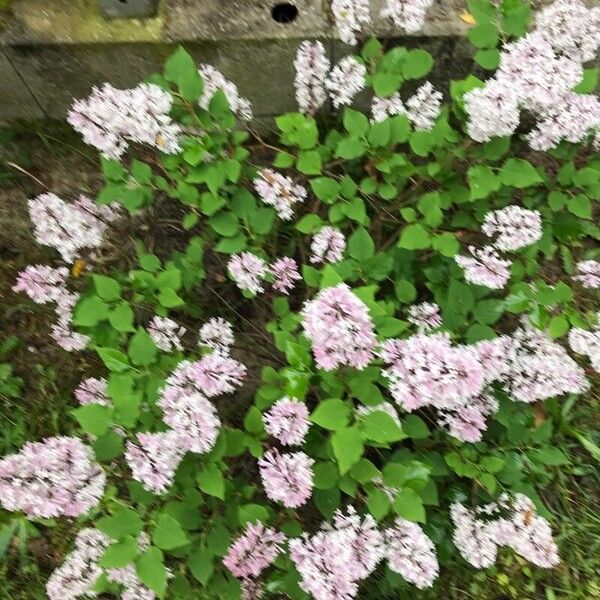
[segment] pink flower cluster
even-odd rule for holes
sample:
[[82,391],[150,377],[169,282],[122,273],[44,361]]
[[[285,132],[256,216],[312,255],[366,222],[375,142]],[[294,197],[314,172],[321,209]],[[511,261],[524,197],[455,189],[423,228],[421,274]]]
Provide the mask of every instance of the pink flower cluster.
[[0,502],[6,510],[23,512],[29,517],[40,517],[47,518],[61,516],[76,517],[84,514],[98,503],[103,493],[106,479],[105,473],[98,464],[94,462],[93,452],[77,438],[69,437],[50,437],[41,442],[30,442],[25,444],[19,453],[6,456],[0,460]]
[[581,142],[600,126],[600,103],[594,95],[581,95],[570,91],[581,81],[583,74],[582,63],[594,57],[600,43],[600,12],[597,8],[588,10],[580,0],[557,0],[538,14],[535,30],[517,41],[504,45],[497,74],[483,86],[467,93],[464,98],[466,111],[469,116],[468,134],[477,141],[489,141],[492,137],[512,135],[519,124],[521,110],[527,110],[538,118],[536,127],[528,136],[529,144],[536,150],[546,150],[554,147],[563,139],[573,143]]
[[451,518],[454,525],[453,541],[464,559],[476,568],[487,568],[495,563],[499,546],[511,547],[516,553],[539,567],[548,568],[556,566],[560,561],[550,526],[546,519],[538,515],[532,501],[522,494],[516,494],[512,499],[503,494],[497,502],[472,510],[457,502],[451,506]]
[[108,206],[98,206],[87,197],[81,196],[74,202],[70,204],[51,193],[44,193],[28,201],[29,214],[33,225],[36,241],[42,245],[55,248],[66,262],[72,262],[84,248],[100,248],[108,225],[120,216],[119,208],[116,204]]
[[148,326],[148,332],[157,347],[164,352],[172,352],[173,350],[182,351],[183,347],[181,343],[181,338],[186,332],[185,327],[179,325],[172,319],[158,316],[154,316]]
[[107,394],[107,380],[103,378],[99,379],[95,378],[87,378],[81,382],[74,392],[74,394],[78,402],[82,405],[93,404],[97,404],[105,406],[110,406],[110,401]]
[[417,326],[420,331],[427,331],[441,327],[442,321],[440,314],[440,307],[434,303],[423,302],[412,306],[408,310],[408,321]]
[[254,294],[264,293],[263,281],[268,274],[272,277],[272,286],[274,290],[287,295],[294,287],[296,282],[302,279],[295,261],[287,256],[275,260],[270,266],[261,258],[250,252],[242,252],[231,257],[227,265],[228,272],[239,288]]
[[306,302],[302,310],[303,327],[306,335],[310,340],[317,365],[324,370],[332,370],[342,365],[347,365],[359,369],[365,368],[373,357],[376,341],[373,324],[367,307],[351,290],[345,283],[321,290],[313,300]]
[[99,88],[95,86],[88,98],[75,100],[68,114],[67,120],[82,136],[85,143],[95,147],[107,158],[118,159],[127,150],[128,142],[146,144],[168,154],[174,154],[180,151],[179,140],[182,128],[169,117],[172,106],[172,96],[157,85],[142,83],[132,89],[120,90],[106,83]]
[[303,452],[281,454],[276,448],[267,451],[258,462],[261,479],[267,496],[272,500],[290,508],[296,508],[306,503],[311,495],[313,487],[313,478],[312,467],[315,461]]
[[280,218],[284,220],[290,220],[293,215],[293,206],[306,200],[307,192],[303,186],[294,183],[291,179],[271,169],[263,169],[258,173],[258,177],[254,181],[254,187],[264,203],[275,208]]
[[339,35],[342,41],[350,45],[355,45],[357,42],[357,36],[361,31],[363,26],[369,23],[371,19],[370,14],[369,0],[332,0],[331,5],[331,9]]
[[197,362],[182,361],[166,381],[157,405],[163,410],[163,419],[170,429],[166,432],[138,434],[138,445],[128,441],[126,451],[126,458],[135,479],[139,481],[149,490],[162,493],[170,486],[176,469],[186,452],[205,453],[211,450],[216,442],[221,425],[216,409],[208,399],[226,393],[231,393],[242,384],[246,371],[243,365],[229,356],[220,352],[212,351]]
[[352,57],[348,56],[341,59],[334,67],[325,83],[334,107],[336,109],[341,106],[351,104],[354,98],[359,92],[365,88],[367,71],[365,66]]
[[382,373],[388,379],[392,396],[401,407],[409,412],[425,406],[433,406],[441,412],[441,423],[448,426],[451,434],[465,441],[478,441],[486,427],[485,418],[497,409],[496,403],[486,392],[487,387],[502,374],[505,368],[503,357],[506,340],[502,338],[469,346],[453,345],[446,334],[440,333],[429,335],[419,333],[403,340],[395,339],[384,342],[379,354],[389,366]]
[[469,245],[470,257],[458,255],[455,258],[456,263],[465,270],[465,280],[471,283],[495,289],[500,289],[504,287],[510,278],[510,271],[511,261],[501,258],[497,251],[514,251],[535,243],[542,238],[542,227],[541,216],[539,212],[525,209],[516,205],[511,205],[502,209],[489,212],[484,219],[482,230],[485,235],[495,239],[490,246],[485,246],[480,249]]
[[600,372],[600,314],[596,327],[590,331],[585,330],[581,328],[572,328],[569,332],[568,340],[570,348],[576,353],[582,355],[587,356],[591,363],[593,369]]
[[590,289],[596,289],[600,288],[600,262],[593,260],[584,260],[586,261],[581,261],[576,264],[576,275],[572,278],[579,282],[584,287]]
[[269,272],[273,279],[272,285],[273,289],[284,294],[288,295],[291,290],[295,287],[295,283],[303,278],[298,271],[297,263],[292,259],[288,257],[282,257],[273,262],[269,268]]
[[341,261],[346,247],[346,240],[344,234],[336,228],[329,226],[325,226],[320,229],[313,237],[311,244],[311,250],[312,254],[310,258],[310,262],[315,264],[324,263],[335,263]]
[[284,445],[301,445],[309,429],[309,411],[305,404],[295,398],[284,397],[279,400],[263,415],[263,419],[266,431]]
[[415,33],[422,29],[424,24],[428,9],[433,4],[433,0],[386,0],[386,4],[381,13],[381,16],[391,19],[395,26],[404,30],[408,33]]
[[299,46],[294,64],[295,70],[295,94],[299,112],[313,114],[327,101],[327,93],[325,87],[325,82],[331,66],[330,62],[326,55],[324,45],[319,41],[312,43],[304,40]]
[[234,338],[232,325],[227,321],[220,317],[209,319],[199,330],[199,344],[209,347],[212,351],[220,353],[224,355],[229,355],[230,351],[230,346],[235,342]]
[[240,96],[237,86],[233,83],[225,78],[220,72],[211,65],[207,64],[199,64],[199,72],[203,80],[203,92],[198,102],[202,109],[208,110],[212,99],[215,93],[220,90],[224,93],[228,101],[230,109],[234,113],[240,118],[249,121],[252,119],[252,108],[251,104],[247,99]]

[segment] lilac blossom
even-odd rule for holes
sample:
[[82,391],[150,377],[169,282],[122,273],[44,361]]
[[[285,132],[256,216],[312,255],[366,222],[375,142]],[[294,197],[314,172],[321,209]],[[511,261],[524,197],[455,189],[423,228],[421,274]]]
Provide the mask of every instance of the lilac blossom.
[[69,273],[68,269],[64,267],[54,268],[44,265],[29,265],[22,271],[18,275],[16,283],[11,289],[15,292],[23,292],[34,302],[38,304],[44,304],[57,301],[64,292]]
[[118,211],[109,207],[97,207],[88,199],[82,196],[75,203],[69,204],[52,193],[44,193],[28,201],[29,214],[34,227],[36,241],[42,245],[55,248],[65,261],[69,262],[75,259],[84,248],[100,248],[108,223],[118,218]]
[[309,412],[305,404],[295,398],[284,397],[279,400],[263,415],[263,419],[266,431],[284,445],[301,445],[309,429]]
[[373,122],[383,122],[389,117],[397,115],[402,115],[406,114],[406,109],[402,101],[399,93],[397,92],[388,97],[381,97],[375,96],[372,101],[371,109]]
[[313,237],[311,244],[311,250],[312,254],[310,258],[310,262],[315,264],[324,263],[333,263],[341,261],[346,247],[346,239],[342,232],[333,227],[325,226],[320,229]]
[[595,260],[586,260],[580,261],[576,264],[576,275],[572,277],[584,287],[590,289],[596,289],[600,288],[600,262]]
[[155,433],[138,433],[137,438],[137,444],[130,441],[126,443],[125,459],[132,472],[133,479],[140,482],[146,490],[159,494],[164,493],[171,487],[176,470],[182,460],[184,452],[180,445],[180,438],[178,434],[172,431]]
[[50,437],[41,442],[27,442],[19,453],[9,455],[0,460],[0,502],[6,510],[24,512],[29,518],[38,517],[48,518],[61,516],[76,517],[84,514],[99,502],[104,490],[106,475],[99,465],[95,463],[92,450],[77,438],[71,437]]
[[281,455],[277,449],[270,449],[258,462],[261,479],[267,496],[272,500],[280,503],[289,508],[297,508],[307,502],[311,495],[313,484],[312,466],[315,462],[303,452],[298,452]]
[[242,119],[248,121],[252,120],[252,107],[250,102],[246,99],[240,96],[237,86],[227,79],[216,69],[212,65],[206,64],[199,64],[199,72],[203,80],[203,92],[198,102],[202,109],[208,110],[212,99],[217,90],[221,90],[225,94],[232,112]]
[[365,88],[367,71],[365,66],[352,57],[348,56],[340,60],[330,73],[325,83],[329,93],[335,109],[341,106],[351,104],[354,98],[359,92]]
[[593,369],[600,372],[600,324],[590,331],[575,327],[569,331],[568,339],[570,348],[576,353],[587,357],[590,361]]
[[435,124],[436,120],[440,114],[441,110],[441,104],[443,97],[441,93],[435,90],[430,82],[427,82],[419,87],[416,92],[406,103],[407,109],[407,117],[413,123],[415,130],[431,130]]
[[84,142],[98,149],[106,158],[119,159],[127,149],[129,142],[149,145],[167,154],[175,154],[180,151],[179,140],[181,133],[181,127],[169,117],[172,105],[172,96],[157,85],[142,83],[132,89],[120,90],[106,83],[99,87],[94,87],[88,98],[75,100],[68,114],[67,120],[83,137]]
[[408,321],[417,326],[420,331],[427,331],[441,327],[442,321],[440,314],[440,307],[434,303],[423,302],[412,306],[408,310]]
[[227,268],[230,275],[240,289],[256,294],[263,292],[262,281],[268,272],[268,267],[264,260],[252,253],[248,252],[241,252],[243,253],[233,255],[227,264]]
[[223,560],[223,564],[229,569],[234,576],[242,579],[255,578],[259,577],[264,570],[271,565],[282,551],[286,538],[283,534],[263,525],[262,522],[258,522],[246,525],[244,533],[233,542]]
[[470,404],[460,406],[454,411],[441,411],[438,421],[440,425],[445,426],[448,430],[449,434],[458,439],[465,442],[474,443],[482,440],[482,435],[487,428],[487,424],[486,420],[488,416],[495,413],[499,407],[498,403],[491,393],[482,393],[480,396],[472,400]]
[[111,404],[107,394],[107,380],[103,378],[87,378],[80,383],[74,392],[75,397],[81,405],[94,404],[98,404],[104,406],[110,406]]
[[240,600],[261,600],[263,597],[263,587],[261,583],[255,580],[248,578],[242,580],[240,585],[241,591],[241,596]]
[[295,70],[295,94],[300,113],[314,114],[327,100],[327,92],[325,86],[325,81],[331,66],[322,43],[318,41],[312,43],[304,40],[299,46],[294,64]]
[[273,262],[269,268],[269,272],[274,279],[272,286],[275,290],[287,295],[295,286],[296,282],[302,279],[302,277],[298,271],[297,263],[292,259],[288,257],[282,257]]
[[302,310],[303,327],[306,335],[310,340],[317,365],[324,370],[332,370],[342,365],[347,365],[359,369],[365,368],[373,357],[376,341],[373,324],[367,307],[351,290],[345,283],[321,290],[315,298],[305,304]]
[[231,323],[220,317],[211,318],[211,319],[201,326],[199,333],[199,343],[207,346],[214,351],[225,355],[229,355],[230,347],[235,342]]
[[433,0],[386,0],[385,5],[381,12],[382,17],[391,19],[395,26],[402,29],[408,33],[415,33],[422,29],[424,24],[429,7],[433,4]]
[[182,336],[186,333],[185,327],[179,325],[172,319],[158,316],[154,316],[148,326],[148,332],[154,343],[159,349],[165,352],[172,352],[173,350],[182,351],[183,347],[181,341]]
[[468,246],[471,256],[455,255],[455,261],[460,267],[464,269],[464,276],[466,281],[473,284],[487,287],[491,289],[502,289],[506,284],[510,278],[510,271],[511,261],[500,258],[497,252],[491,247],[485,247],[480,249],[473,246]]
[[399,573],[407,581],[413,584],[419,589],[427,588],[432,586],[439,573],[439,566],[433,543],[425,534],[419,525],[402,518],[397,518],[394,523],[394,527],[386,530],[385,534],[386,544],[386,556],[389,568],[393,571]]
[[339,35],[342,41],[350,45],[355,45],[357,42],[357,36],[361,31],[364,25],[370,23],[370,15],[369,0],[332,0],[331,4],[331,8]]
[[209,398],[227,393],[231,393],[241,386],[246,374],[246,367],[236,360],[228,356],[213,352],[213,353],[206,355],[200,360],[191,364],[190,373],[195,386],[204,394]]
[[496,561],[498,546],[493,537],[493,528],[490,523],[477,519],[475,514],[460,503],[456,503],[451,506],[450,516],[454,526],[453,541],[463,558],[473,566],[479,569],[491,567]]
[[280,218],[284,220],[291,220],[293,215],[293,208],[295,204],[304,202],[307,195],[306,189],[303,187],[294,183],[291,178],[285,176],[271,169],[263,169],[258,173],[258,177],[253,182],[256,190],[264,203],[275,208]]
[[74,549],[66,557],[62,565],[54,570],[46,585],[46,592],[50,600],[75,600],[80,597],[92,595],[92,588],[103,572],[98,563],[111,541],[108,537],[97,529],[85,528],[77,533]]
[[511,205],[502,209],[489,212],[486,214],[482,228],[483,233],[490,238],[495,238],[493,245],[496,249],[503,251],[514,251],[533,244],[540,240],[542,236],[542,222],[539,211],[528,210],[516,205]]

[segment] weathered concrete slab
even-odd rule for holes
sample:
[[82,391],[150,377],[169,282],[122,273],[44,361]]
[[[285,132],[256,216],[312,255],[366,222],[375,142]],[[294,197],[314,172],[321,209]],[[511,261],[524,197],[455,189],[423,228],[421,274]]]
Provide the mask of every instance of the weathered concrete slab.
[[6,120],[18,118],[33,119],[43,117],[44,113],[32,93],[25,84],[21,76],[9,59],[10,58],[0,51],[0,119],[6,119]]

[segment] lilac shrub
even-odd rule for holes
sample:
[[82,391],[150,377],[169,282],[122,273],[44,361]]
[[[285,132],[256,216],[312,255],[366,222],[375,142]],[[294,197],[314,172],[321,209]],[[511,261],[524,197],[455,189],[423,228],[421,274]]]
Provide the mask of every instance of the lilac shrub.
[[[267,144],[252,128],[252,106],[233,83],[209,64],[197,65],[182,47],[168,59],[163,72],[127,91],[104,84],[74,103],[67,120],[100,155],[105,184],[94,200],[81,196],[71,202],[46,192],[28,201],[35,238],[52,253],[46,264],[29,265],[18,275],[13,290],[56,311],[48,333],[66,352],[83,352],[90,370],[73,392],[73,409],[63,418],[68,435],[30,443],[0,460],[0,504],[46,528],[49,518],[71,520],[78,531],[68,555],[48,580],[48,597],[73,599],[99,594],[130,599],[206,597],[254,600],[265,597],[329,600],[421,594],[445,595],[440,579],[450,577],[457,565],[499,569],[515,555],[543,570],[560,564],[553,516],[538,494],[568,459],[552,439],[563,401],[573,402],[590,389],[590,375],[600,369],[600,333],[597,306],[600,270],[593,202],[600,197],[600,111],[595,90],[598,70],[585,68],[600,46],[600,11],[575,0],[557,0],[533,15],[528,2],[473,0],[468,5],[477,22],[468,31],[479,73],[443,86],[426,79],[435,61],[427,51],[396,46],[387,50],[374,38],[333,64],[322,42],[302,41],[293,65],[298,110],[275,118],[278,135]],[[431,0],[384,0],[377,16],[368,0],[333,0],[330,10],[341,40],[357,45],[367,24],[381,17],[394,33],[418,32],[426,21]],[[117,264],[102,254],[107,244],[121,242],[142,218],[153,218],[152,205],[166,206],[182,225],[154,238],[155,251],[135,239],[136,256]],[[76,281],[74,260],[88,268]]]

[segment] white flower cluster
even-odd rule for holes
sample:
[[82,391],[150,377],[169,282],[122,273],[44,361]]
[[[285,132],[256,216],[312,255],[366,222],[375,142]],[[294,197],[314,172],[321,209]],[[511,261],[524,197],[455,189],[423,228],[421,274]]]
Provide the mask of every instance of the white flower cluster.
[[201,96],[198,101],[201,108],[207,110],[214,95],[220,89],[227,98],[231,111],[241,118],[247,121],[252,120],[252,108],[251,104],[247,99],[240,96],[237,86],[233,83],[225,78],[220,72],[211,65],[207,64],[199,64],[199,72],[203,80],[203,91]]
[[597,326],[590,331],[575,327],[570,330],[568,338],[570,348],[576,353],[582,355],[587,356],[591,363],[592,367],[595,371],[600,372],[600,313],[597,317],[598,321]]
[[395,26],[404,30],[408,33],[415,33],[423,28],[428,9],[433,4],[433,0],[386,0],[386,4],[381,13],[381,16],[391,19]]
[[308,193],[304,187],[294,183],[290,178],[270,169],[263,169],[258,173],[258,177],[254,181],[254,186],[264,203],[275,208],[280,218],[284,220],[290,220],[293,215],[293,208],[295,204],[304,202]]
[[320,42],[303,41],[300,45],[294,62],[295,72],[295,93],[299,111],[303,113],[313,114],[327,101],[327,95],[325,87],[325,82],[331,66],[330,62],[326,55],[324,45]]

